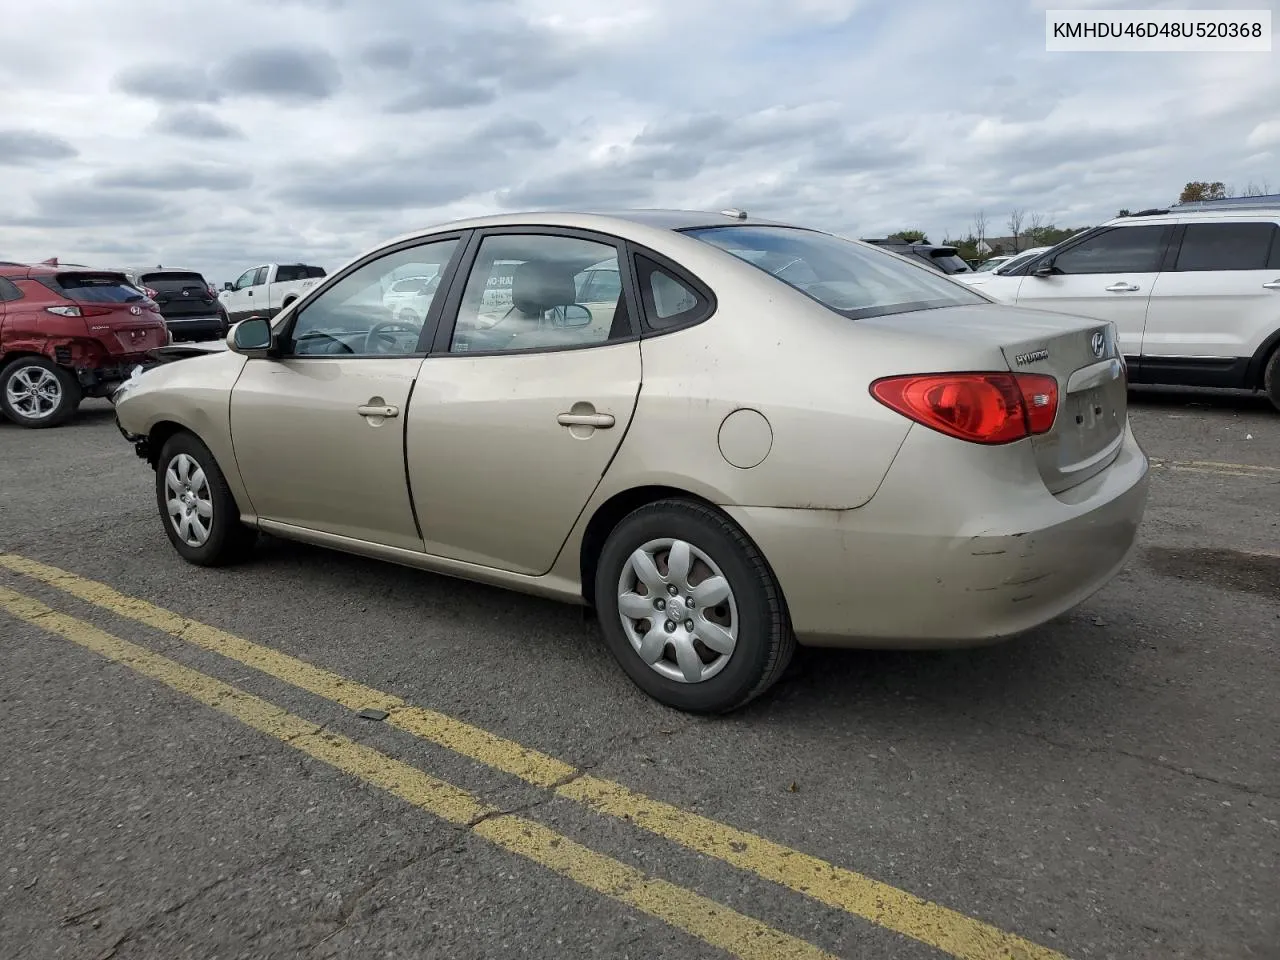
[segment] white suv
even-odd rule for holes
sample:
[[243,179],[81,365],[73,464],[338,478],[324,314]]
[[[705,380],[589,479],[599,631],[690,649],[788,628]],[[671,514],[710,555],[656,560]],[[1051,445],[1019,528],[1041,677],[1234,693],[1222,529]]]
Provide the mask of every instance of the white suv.
[[1263,390],[1280,410],[1280,196],[1259,201],[1212,201],[1144,212],[1112,220],[1061,243],[1036,258],[989,276],[981,285],[982,292],[1004,302],[1113,321],[1129,366],[1129,382]]

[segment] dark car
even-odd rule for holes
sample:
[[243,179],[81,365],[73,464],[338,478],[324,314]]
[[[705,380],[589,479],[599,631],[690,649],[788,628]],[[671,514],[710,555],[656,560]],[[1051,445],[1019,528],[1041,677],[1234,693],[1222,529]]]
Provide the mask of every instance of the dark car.
[[960,256],[957,248],[953,246],[916,243],[888,238],[890,239],[868,239],[864,241],[884,248],[892,252],[918,260],[947,275],[972,272],[973,268]]
[[229,316],[214,287],[197,271],[172,268],[156,268],[151,270],[127,271],[132,282],[155,301],[175,342],[213,340],[225,337],[230,327]]
[[150,364],[149,352],[168,343],[170,337],[156,304],[121,271],[105,271],[67,265],[0,262],[0,412],[22,427],[51,427],[62,423],[74,413],[84,396],[108,397],[138,364]]

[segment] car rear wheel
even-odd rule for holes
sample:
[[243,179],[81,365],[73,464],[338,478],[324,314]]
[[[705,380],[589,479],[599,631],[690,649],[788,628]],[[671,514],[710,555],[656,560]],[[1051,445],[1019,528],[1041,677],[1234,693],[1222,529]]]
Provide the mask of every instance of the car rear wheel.
[[0,374],[0,408],[9,419],[21,426],[29,428],[46,428],[62,424],[74,414],[84,395],[79,384],[69,372],[42,357],[21,357],[6,366]]
[[188,562],[203,566],[222,566],[241,560],[248,554],[258,535],[240,521],[240,513],[222,472],[208,448],[193,434],[181,432],[171,437],[164,445],[157,462],[156,479],[157,502],[166,533],[177,552]]
[[702,504],[681,500],[664,500],[638,509],[623,519],[609,535],[596,570],[595,595],[606,642],[629,677],[650,696],[676,709],[704,713],[723,713],[741,707],[776,683],[790,661],[796,645],[781,590],[763,557],[742,531],[721,514]]
[[1272,353],[1265,369],[1264,378],[1264,389],[1273,406],[1280,412],[1280,347],[1277,347]]

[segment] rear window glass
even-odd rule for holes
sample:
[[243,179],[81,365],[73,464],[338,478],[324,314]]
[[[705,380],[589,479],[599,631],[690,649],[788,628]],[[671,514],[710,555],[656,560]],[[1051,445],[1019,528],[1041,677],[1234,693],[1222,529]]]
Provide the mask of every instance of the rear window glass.
[[78,302],[95,303],[125,303],[143,300],[145,295],[129,283],[123,274],[75,274],[61,273],[54,277],[51,286],[63,295]]
[[939,253],[935,252],[929,255],[938,268],[949,274],[972,272],[968,263],[956,253]]
[[165,273],[161,274],[145,274],[138,277],[141,283],[159,292],[180,292],[183,288],[196,287],[207,289],[208,285],[201,274],[195,273]]
[[783,227],[745,226],[705,228],[687,231],[690,235],[724,249],[838,312],[853,319],[925,309],[989,302],[977,293],[926,266],[903,261],[880,250],[811,230]]

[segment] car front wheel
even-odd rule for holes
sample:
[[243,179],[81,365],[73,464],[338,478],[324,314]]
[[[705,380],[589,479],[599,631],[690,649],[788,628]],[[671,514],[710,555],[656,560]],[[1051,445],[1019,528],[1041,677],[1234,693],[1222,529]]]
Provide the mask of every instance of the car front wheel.
[[45,428],[60,425],[72,416],[80,404],[83,395],[80,385],[69,372],[44,357],[19,357],[0,371],[0,408],[9,419],[21,426],[29,428]]
[[782,593],[763,556],[739,528],[713,509],[692,501],[666,500],[642,507],[625,517],[610,534],[597,565],[595,596],[604,635],[613,655],[639,688],[666,705],[691,712],[722,713],[741,707],[776,683],[793,655],[795,643]]
[[256,532],[241,523],[240,513],[222,472],[208,448],[193,434],[181,432],[171,437],[163,446],[157,462],[156,479],[157,502],[166,533],[177,552],[190,563],[205,566],[220,566],[236,562],[246,556],[256,540]]

